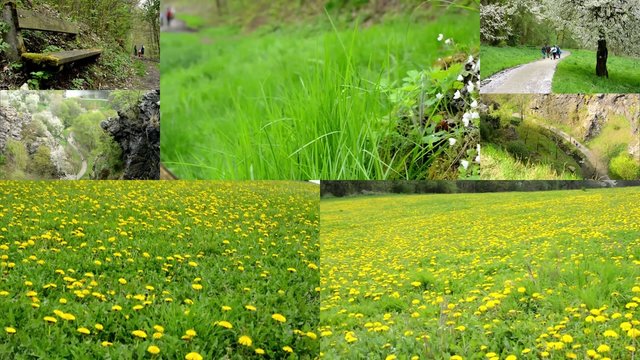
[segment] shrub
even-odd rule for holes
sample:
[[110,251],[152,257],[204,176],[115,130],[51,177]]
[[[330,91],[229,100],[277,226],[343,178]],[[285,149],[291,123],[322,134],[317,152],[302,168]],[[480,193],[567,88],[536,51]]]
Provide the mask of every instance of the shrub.
[[632,157],[625,153],[622,153],[612,159],[609,165],[609,169],[611,174],[614,178],[625,180],[636,180],[640,178],[640,165]]

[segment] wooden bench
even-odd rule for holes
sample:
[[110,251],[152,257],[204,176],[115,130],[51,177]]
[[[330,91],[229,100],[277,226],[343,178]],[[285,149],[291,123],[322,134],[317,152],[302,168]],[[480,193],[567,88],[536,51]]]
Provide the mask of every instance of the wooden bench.
[[12,2],[8,2],[4,4],[2,15],[2,20],[8,24],[8,32],[6,32],[4,41],[10,46],[6,51],[7,58],[11,61],[16,61],[21,60],[42,66],[46,66],[57,67],[61,70],[65,64],[69,64],[82,59],[86,59],[99,56],[103,51],[100,49],[94,49],[63,51],[44,53],[28,53],[21,35],[21,30],[25,29],[30,30],[37,30],[50,32],[71,34],[77,36],[79,32],[77,25],[67,22],[47,17],[27,10],[17,9],[16,4]]

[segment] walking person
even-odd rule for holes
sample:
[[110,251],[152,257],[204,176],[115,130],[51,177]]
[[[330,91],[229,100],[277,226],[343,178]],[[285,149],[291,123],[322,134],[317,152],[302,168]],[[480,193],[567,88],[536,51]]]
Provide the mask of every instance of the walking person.
[[168,6],[166,12],[167,26],[170,27],[171,25],[171,21],[173,20],[174,16],[174,11],[173,7]]
[[547,45],[544,45],[541,50],[542,54],[542,55],[543,60],[546,56],[546,51]]
[[145,49],[143,44],[141,47],[141,57],[144,57]]
[[137,45],[134,45],[134,49],[133,53],[134,57],[137,56],[138,52]]

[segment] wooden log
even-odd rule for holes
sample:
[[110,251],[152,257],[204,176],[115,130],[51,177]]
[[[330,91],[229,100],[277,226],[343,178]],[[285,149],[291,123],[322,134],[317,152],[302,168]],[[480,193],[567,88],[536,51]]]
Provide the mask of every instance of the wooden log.
[[20,55],[26,51],[19,27],[16,6],[14,2],[6,2],[2,9],[2,21],[8,25],[8,29],[3,38],[3,40],[10,46],[5,52],[8,60],[12,62],[18,61],[20,59]]
[[19,28],[21,29],[38,30],[51,32],[66,33],[77,35],[79,32],[78,26],[72,23],[44,16],[34,12],[21,9],[17,9]]
[[102,51],[101,49],[88,49],[84,50],[74,50],[39,54],[41,53],[23,53],[22,58],[37,65],[48,66],[60,66],[83,59],[100,55]]

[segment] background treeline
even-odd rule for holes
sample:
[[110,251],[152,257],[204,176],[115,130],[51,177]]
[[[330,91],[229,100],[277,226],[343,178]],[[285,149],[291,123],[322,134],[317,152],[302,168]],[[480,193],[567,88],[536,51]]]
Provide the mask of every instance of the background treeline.
[[[439,181],[321,181],[321,197],[341,197],[353,195],[369,195],[379,193],[394,193],[407,194],[430,193],[470,193],[493,192],[528,191],[570,190],[607,187],[615,184],[589,180],[585,181],[445,181]],[[616,181],[615,187],[634,186],[640,186],[640,181]]]
[[337,24],[348,22],[358,19],[361,23],[373,22],[387,14],[392,14],[412,12],[419,16],[420,11],[437,7],[457,6],[477,8],[481,0],[436,0],[432,1],[418,0],[201,0],[197,1],[189,0],[163,0],[161,6],[164,12],[167,6],[175,6],[178,11],[177,17],[185,21],[191,27],[200,27],[208,25],[229,25],[240,26],[247,30],[251,30],[268,25],[278,28],[279,24],[306,21],[310,18],[319,17],[327,18],[325,11],[331,15]]

